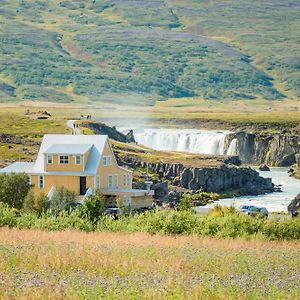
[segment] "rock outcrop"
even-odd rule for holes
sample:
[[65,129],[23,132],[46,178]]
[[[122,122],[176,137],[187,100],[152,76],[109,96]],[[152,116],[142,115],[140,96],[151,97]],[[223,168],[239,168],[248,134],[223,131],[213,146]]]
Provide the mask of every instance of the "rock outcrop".
[[126,143],[135,142],[134,138],[133,133],[132,131],[129,131],[127,135],[119,131],[114,127],[111,127],[103,123],[85,122],[84,122],[80,125],[83,127],[89,128],[90,129],[96,134],[106,135],[111,139],[121,142]]
[[230,143],[233,139],[237,139],[237,150],[239,157],[243,163],[259,165],[264,163],[273,166],[289,166],[295,163],[296,159],[296,154],[300,152],[300,137],[298,133],[285,131],[275,134],[249,133],[242,131],[227,136],[225,144],[225,150],[229,147]]
[[298,194],[291,202],[288,206],[288,211],[292,213],[293,212],[300,210],[300,194]]
[[0,133],[0,143],[11,144],[21,145],[32,146],[36,146],[40,145],[40,142],[36,142],[32,140],[25,139],[13,134]]
[[259,170],[262,171],[270,171],[270,168],[265,164],[263,164],[259,166]]
[[[160,175],[160,177],[169,180],[173,185],[185,188],[194,191],[216,192],[217,193],[224,191],[233,189],[238,190],[241,195],[256,195],[275,191],[274,185],[270,178],[263,178],[254,169],[247,167],[240,167],[224,164],[218,167],[214,167],[196,168],[184,166],[183,164],[157,163],[155,164],[149,164],[149,169],[150,169]],[[145,167],[145,163],[141,162],[141,167]]]

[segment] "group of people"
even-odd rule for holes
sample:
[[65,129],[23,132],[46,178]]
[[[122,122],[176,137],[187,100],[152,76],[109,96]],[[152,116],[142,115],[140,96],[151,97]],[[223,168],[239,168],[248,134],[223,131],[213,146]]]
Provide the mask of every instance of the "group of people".
[[90,115],[85,115],[87,116],[81,115],[80,118],[82,119],[87,118],[85,119],[89,120],[93,117]]
[[80,134],[84,134],[83,130],[80,131],[79,126],[79,124],[74,123],[73,126],[72,135]]

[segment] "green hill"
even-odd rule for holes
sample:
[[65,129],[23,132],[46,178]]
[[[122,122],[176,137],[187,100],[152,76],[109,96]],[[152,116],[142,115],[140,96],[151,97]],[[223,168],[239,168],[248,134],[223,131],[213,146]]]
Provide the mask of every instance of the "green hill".
[[156,101],[170,98],[197,97],[216,101],[226,99],[257,99],[278,100],[286,98],[294,99],[300,96],[299,81],[300,73],[299,42],[300,22],[298,16],[300,5],[298,1],[255,0],[250,3],[245,0],[210,1],[181,0],[161,0],[145,1],[141,0],[47,1],[0,0],[0,102],[28,100],[66,103],[71,102],[105,102],[146,105],[154,105]]

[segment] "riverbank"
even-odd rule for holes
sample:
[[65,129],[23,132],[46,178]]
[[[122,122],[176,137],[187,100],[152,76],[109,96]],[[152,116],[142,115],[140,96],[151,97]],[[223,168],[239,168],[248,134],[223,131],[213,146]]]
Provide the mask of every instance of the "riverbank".
[[[272,193],[256,196],[245,196],[234,198],[230,198],[220,199],[217,203],[223,206],[229,206],[233,205],[237,207],[244,205],[252,205],[262,207],[266,207],[269,212],[287,212],[287,207],[294,198],[300,191],[300,181],[290,176],[288,172],[288,168],[271,168],[270,172],[266,171],[259,171],[260,176],[271,178],[275,185],[281,185],[282,192],[278,192]],[[206,206],[207,209],[211,209],[214,205],[211,204]]]

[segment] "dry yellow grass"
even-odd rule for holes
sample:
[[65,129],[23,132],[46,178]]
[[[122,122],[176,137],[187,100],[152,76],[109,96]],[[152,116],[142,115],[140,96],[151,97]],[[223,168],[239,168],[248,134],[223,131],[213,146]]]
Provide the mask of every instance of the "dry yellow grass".
[[223,240],[212,238],[200,238],[196,236],[190,236],[174,235],[170,236],[152,235],[144,233],[127,233],[93,232],[88,233],[81,231],[71,231],[49,232],[37,230],[29,230],[13,228],[0,228],[0,244],[19,245],[25,245],[32,244],[39,245],[52,244],[50,243],[59,244],[73,243],[83,246],[88,246],[103,245],[107,246],[111,245],[130,246],[143,246],[147,247],[151,246],[166,247],[184,247],[187,245],[192,245],[198,247],[220,248],[228,250],[238,250],[247,248],[252,249],[271,249],[275,247],[285,249],[291,248],[300,250],[300,241],[271,241],[253,240],[249,241],[242,239],[227,239]]
[[[300,295],[295,284],[288,279],[292,276],[299,277],[298,267],[300,267],[299,256],[300,242],[275,242],[236,240],[200,239],[194,236],[162,236],[139,233],[133,234],[96,232],[88,233],[74,231],[54,232],[0,228],[0,295],[0,299],[174,299],[255,299],[268,298],[291,299]],[[279,287],[285,288],[283,293]]]

